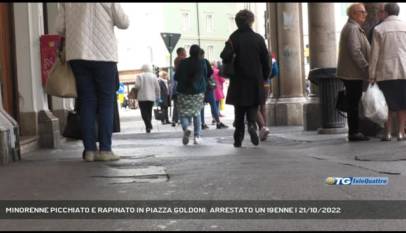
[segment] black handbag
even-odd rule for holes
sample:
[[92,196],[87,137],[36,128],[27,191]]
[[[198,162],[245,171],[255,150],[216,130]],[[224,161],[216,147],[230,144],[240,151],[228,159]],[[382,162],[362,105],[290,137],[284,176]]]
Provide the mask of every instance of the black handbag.
[[[82,138],[80,122],[79,106],[79,102],[76,98],[75,105],[75,110],[73,111],[69,111],[68,113],[66,125],[62,135],[65,137],[75,139],[81,140]],[[113,133],[120,132],[121,130],[120,123],[118,106],[117,101],[114,101],[114,105],[113,126]],[[95,128],[96,139],[98,142],[98,124],[96,119]]]
[[82,139],[81,132],[80,121],[80,117],[78,112],[74,111],[69,111],[65,128],[63,132],[63,136],[68,138],[79,139],[77,140]]
[[231,41],[231,39],[229,39],[226,43],[226,45],[221,55],[223,64],[220,72],[222,76],[229,78],[232,76],[234,76],[235,72],[234,66],[236,54],[235,53],[233,45]]
[[348,105],[348,101],[347,97],[346,92],[345,90],[340,90],[338,93],[337,97],[336,108],[338,111],[343,112],[348,112],[349,107]]
[[164,116],[163,110],[159,108],[155,108],[154,111],[154,116],[156,120],[163,121],[165,117]]

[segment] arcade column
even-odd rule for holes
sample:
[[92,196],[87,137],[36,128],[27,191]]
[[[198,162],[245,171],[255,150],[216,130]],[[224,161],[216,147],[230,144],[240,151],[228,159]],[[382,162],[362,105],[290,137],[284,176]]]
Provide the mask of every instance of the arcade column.
[[[310,58],[310,69],[321,68],[332,68],[337,66],[337,57],[336,50],[337,52],[335,30],[334,3],[308,3],[309,50]],[[320,128],[321,118],[319,99],[319,91],[317,86],[312,83],[309,97],[304,106],[304,131],[313,130]]]
[[302,23],[301,16],[301,3],[268,3],[270,12],[270,34],[272,51],[275,52],[280,66],[280,74],[278,78],[272,80],[273,96],[267,104],[268,122],[270,126],[286,126],[303,125],[303,106],[306,102],[304,95],[303,38],[303,33],[301,27]]

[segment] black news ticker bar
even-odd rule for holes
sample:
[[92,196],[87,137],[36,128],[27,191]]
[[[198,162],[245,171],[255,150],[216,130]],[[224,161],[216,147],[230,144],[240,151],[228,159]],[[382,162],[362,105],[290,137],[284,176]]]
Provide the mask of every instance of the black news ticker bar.
[[58,201],[54,200],[44,201],[31,200],[11,201],[5,200],[0,202],[0,219],[406,219],[406,201],[401,200],[391,201],[372,200],[362,201],[351,200],[337,201],[254,201],[250,200],[244,201],[212,201],[208,200],[172,201],[102,201],[64,200]]

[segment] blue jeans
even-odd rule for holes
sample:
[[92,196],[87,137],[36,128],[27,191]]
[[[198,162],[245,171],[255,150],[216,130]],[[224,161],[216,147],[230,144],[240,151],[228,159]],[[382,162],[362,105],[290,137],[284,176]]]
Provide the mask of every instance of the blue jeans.
[[182,126],[183,131],[185,131],[187,127],[191,125],[192,121],[192,117],[193,118],[194,130],[194,137],[200,137],[201,135],[201,126],[200,115],[196,115],[198,116],[190,117],[180,117],[180,122]]
[[86,151],[97,151],[95,128],[96,116],[98,121],[98,133],[100,144],[99,149],[102,151],[111,151],[112,139],[114,105],[115,97],[115,80],[117,72],[117,66],[115,62],[90,61],[82,60],[72,60],[70,63],[75,76],[78,93],[81,130],[84,146]]
[[[219,109],[215,99],[213,90],[208,90],[205,94],[205,101],[209,103],[211,108],[212,117],[216,120],[217,123],[220,122],[219,115]],[[204,113],[204,106],[201,111],[201,121],[203,125],[205,124]]]
[[216,100],[217,111],[219,114],[220,116],[220,101],[218,100]]

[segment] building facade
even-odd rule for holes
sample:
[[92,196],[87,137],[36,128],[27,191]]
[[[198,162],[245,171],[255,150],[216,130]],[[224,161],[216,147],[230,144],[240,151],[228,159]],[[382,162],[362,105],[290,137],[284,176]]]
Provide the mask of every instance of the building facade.
[[239,7],[236,3],[193,3],[177,4],[167,3],[165,7],[165,16],[168,20],[164,24],[165,29],[171,32],[181,33],[182,35],[177,47],[184,47],[188,52],[191,45],[195,44],[199,44],[201,48],[205,50],[205,56],[210,61],[219,61],[219,55],[224,46],[224,42],[228,37],[236,28],[234,20],[234,17]]
[[205,51],[206,58],[210,61],[220,61],[219,55],[224,47],[224,44],[228,37],[236,28],[234,17],[239,10],[246,8],[251,9],[257,17],[254,26],[254,30],[263,35],[265,30],[264,21],[265,3],[197,3],[122,3],[123,7],[130,18],[131,22],[129,29],[124,31],[117,30],[117,37],[119,41],[119,54],[120,60],[119,67],[119,71],[139,69],[145,63],[150,63],[159,67],[168,67],[170,62],[170,56],[160,35],[161,32],[172,33],[180,33],[181,37],[172,53],[173,58],[176,57],[176,49],[183,46],[187,51],[192,44],[199,44]]

